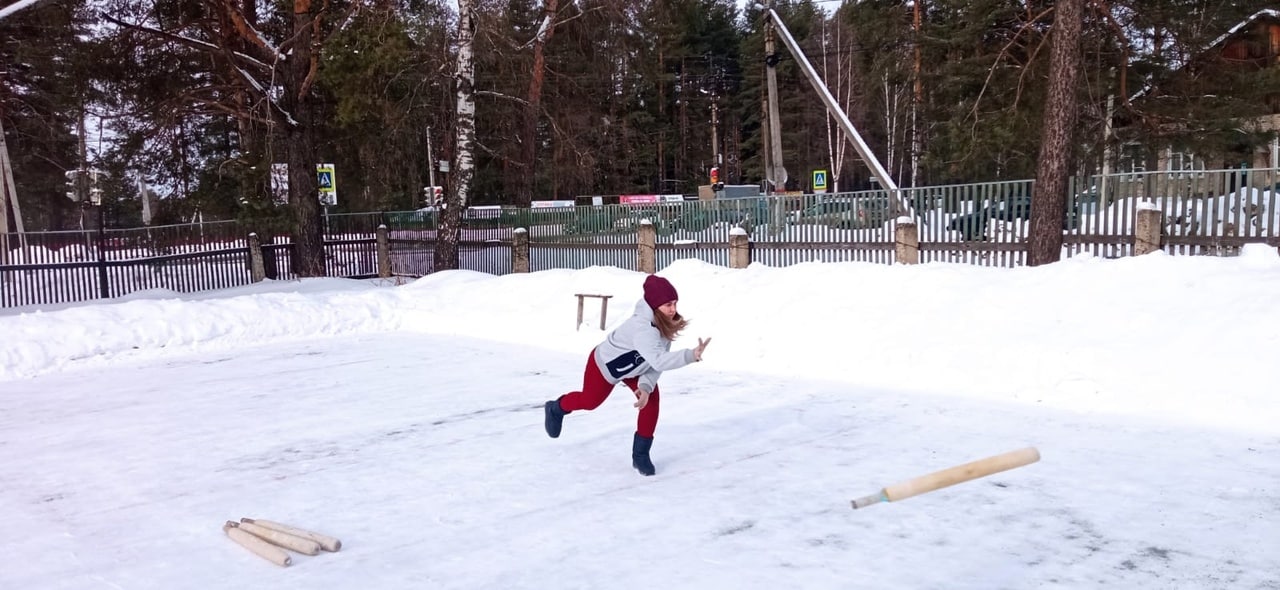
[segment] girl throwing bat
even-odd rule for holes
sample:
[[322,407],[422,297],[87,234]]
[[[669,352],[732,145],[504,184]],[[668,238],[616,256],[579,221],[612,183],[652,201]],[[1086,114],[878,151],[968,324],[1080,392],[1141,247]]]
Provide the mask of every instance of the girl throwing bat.
[[560,435],[565,415],[577,410],[594,410],[609,396],[617,383],[622,382],[633,391],[637,399],[634,405],[639,411],[632,452],[633,467],[646,476],[654,475],[656,470],[649,456],[659,412],[659,397],[658,381],[663,371],[676,369],[702,360],[703,352],[712,339],[698,339],[698,347],[673,351],[670,346],[689,322],[677,311],[678,295],[669,280],[650,274],[643,284],[643,299],[637,303],[634,314],[615,329],[592,351],[586,363],[582,388],[545,403],[545,430],[550,437],[556,438]]

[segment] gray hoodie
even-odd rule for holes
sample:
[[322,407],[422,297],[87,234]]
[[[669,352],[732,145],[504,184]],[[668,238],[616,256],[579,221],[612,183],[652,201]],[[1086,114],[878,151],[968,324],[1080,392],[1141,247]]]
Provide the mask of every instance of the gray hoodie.
[[638,388],[651,393],[663,371],[680,368],[695,361],[692,349],[670,351],[671,342],[663,338],[654,323],[654,312],[642,298],[637,302],[634,314],[611,332],[595,349],[594,358],[601,373],[609,383],[614,384],[631,377],[639,377]]

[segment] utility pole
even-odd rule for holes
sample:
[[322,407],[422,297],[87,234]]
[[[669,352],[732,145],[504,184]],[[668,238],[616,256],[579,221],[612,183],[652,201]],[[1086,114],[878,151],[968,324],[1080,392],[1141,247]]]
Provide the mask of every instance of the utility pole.
[[775,48],[775,27],[773,21],[766,21],[765,55],[767,90],[768,145],[770,166],[765,170],[772,189],[782,188],[784,191],[788,176],[783,161],[781,143],[781,134],[776,75],[776,67],[780,59]]
[[1099,210],[1107,206],[1109,176],[1111,172],[1110,167],[1112,156],[1111,152],[1112,120],[1114,116],[1114,94],[1108,94],[1103,133],[1103,152],[1100,178],[1097,197]]
[[4,137],[2,121],[0,121],[0,173],[3,177],[4,182],[0,182],[0,264],[7,264],[9,250],[8,243],[8,199],[10,194],[8,188],[9,176],[4,172],[9,168],[7,144]]
[[761,127],[761,137],[763,144],[761,154],[762,158],[764,179],[763,194],[768,195],[773,193],[772,175],[771,138],[769,119],[769,102],[767,92],[762,93],[761,112],[761,116],[764,123]]
[[718,132],[718,96],[713,95],[713,99],[711,113],[711,126],[712,134],[711,138],[713,157],[713,165],[717,166],[721,165],[721,156],[719,147]]
[[435,173],[436,162],[433,155],[431,140],[431,128],[427,126],[427,146],[429,166],[428,167],[429,179],[428,202],[426,206],[434,206],[437,204],[434,201]]
[[142,209],[141,213],[143,224],[148,227],[151,225],[152,215],[150,207],[149,190],[143,177],[140,173],[137,178],[137,185]]
[[[7,234],[9,230],[8,222],[7,203],[12,204],[12,213],[14,220],[14,228],[18,236],[19,243],[22,247],[26,246],[24,223],[14,179],[2,121],[0,121],[0,175],[3,181],[0,185],[0,241],[7,240]],[[8,253],[7,243],[0,243],[0,263],[4,260]]]
[[83,109],[77,125],[79,142],[79,163],[77,168],[75,189],[76,201],[81,205],[80,212],[80,226],[83,231],[85,224],[85,218],[84,211],[87,200],[87,176],[86,171],[87,149],[85,135],[86,131],[85,126],[85,117]]
[[827,87],[810,63],[775,11],[766,8],[766,16],[780,29],[782,41],[795,59],[800,70],[808,79],[831,114],[835,116],[842,129],[883,189],[887,190],[897,201],[901,211],[911,211],[900,197],[898,187],[873,152],[872,152],[832,95]]

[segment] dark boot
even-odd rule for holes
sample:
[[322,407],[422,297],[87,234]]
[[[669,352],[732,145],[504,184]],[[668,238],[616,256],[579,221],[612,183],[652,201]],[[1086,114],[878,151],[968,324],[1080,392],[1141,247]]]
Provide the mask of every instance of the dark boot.
[[544,427],[549,437],[556,438],[560,435],[564,416],[569,412],[564,411],[560,405],[559,399],[546,402],[544,409]]
[[651,476],[655,474],[656,470],[648,455],[654,438],[649,437],[647,438],[635,433],[633,443],[633,467],[637,469],[642,475]]

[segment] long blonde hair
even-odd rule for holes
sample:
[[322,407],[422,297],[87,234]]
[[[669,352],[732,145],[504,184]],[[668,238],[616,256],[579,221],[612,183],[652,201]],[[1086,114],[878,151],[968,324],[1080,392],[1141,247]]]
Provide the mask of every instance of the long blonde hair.
[[669,317],[660,311],[655,310],[654,315],[654,325],[659,331],[662,337],[670,341],[674,341],[688,324],[688,320],[678,313],[673,317]]

